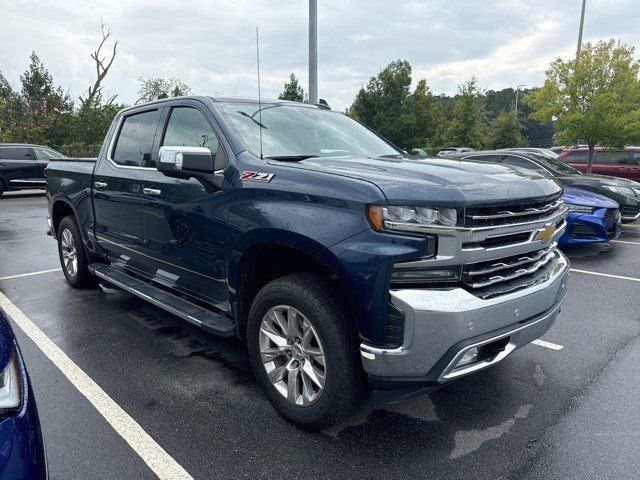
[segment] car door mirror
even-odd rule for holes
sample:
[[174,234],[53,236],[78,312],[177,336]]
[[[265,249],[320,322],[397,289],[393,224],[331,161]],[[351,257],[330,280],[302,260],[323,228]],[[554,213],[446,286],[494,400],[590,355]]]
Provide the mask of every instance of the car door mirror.
[[177,146],[161,146],[159,153],[159,160],[157,164],[157,169],[166,175],[175,177],[184,178],[212,175],[215,173],[214,158],[209,148],[203,147]]

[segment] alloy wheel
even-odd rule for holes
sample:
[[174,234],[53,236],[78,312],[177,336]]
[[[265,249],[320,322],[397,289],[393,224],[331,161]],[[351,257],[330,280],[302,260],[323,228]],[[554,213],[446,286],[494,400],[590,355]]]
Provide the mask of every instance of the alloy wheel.
[[72,234],[69,229],[64,229],[61,236],[61,249],[63,264],[68,275],[72,277],[76,275],[77,271],[77,252]]
[[318,400],[324,388],[326,380],[326,369],[325,356],[322,344],[315,329],[307,317],[294,307],[286,305],[280,305],[272,308],[265,314],[261,322],[259,336],[259,344],[261,359],[268,377],[275,389],[289,402],[298,406],[308,406]]

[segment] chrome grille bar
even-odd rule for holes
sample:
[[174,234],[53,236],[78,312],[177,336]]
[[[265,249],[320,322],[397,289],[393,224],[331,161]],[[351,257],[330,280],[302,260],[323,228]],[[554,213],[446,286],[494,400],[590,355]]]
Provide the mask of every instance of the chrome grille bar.
[[[483,288],[497,283],[504,282],[518,278],[522,276],[533,274],[552,260],[555,256],[555,252],[552,250],[548,250],[541,258],[528,266],[528,267],[519,269],[512,273],[500,275],[496,275],[489,278],[487,280],[468,283],[468,287],[475,289]],[[503,270],[510,267],[501,267],[500,270]],[[520,265],[514,265],[511,267],[518,266]]]
[[501,211],[495,214],[485,215],[479,215],[475,214],[469,215],[469,218],[473,220],[492,220],[501,219],[544,214],[557,209],[563,204],[562,198],[541,207],[531,207],[526,209],[521,212],[514,212],[507,210]]
[[526,255],[518,258],[512,261],[504,262],[497,262],[485,268],[477,270],[472,270],[466,271],[467,275],[474,276],[490,274],[502,270],[512,268],[522,265],[532,263],[540,259],[550,252],[555,247],[552,245],[545,249],[534,252],[530,255]]

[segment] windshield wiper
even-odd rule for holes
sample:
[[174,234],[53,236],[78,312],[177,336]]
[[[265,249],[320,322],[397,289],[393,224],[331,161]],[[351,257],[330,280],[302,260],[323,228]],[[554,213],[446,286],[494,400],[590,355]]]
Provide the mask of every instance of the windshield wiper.
[[238,111],[236,112],[248,118],[253,121],[253,122],[259,126],[264,129],[267,129],[267,127],[257,120],[245,112],[243,111]]
[[264,158],[266,158],[281,161],[299,161],[311,158],[317,158],[318,156],[319,155],[310,154],[306,155],[294,155],[272,156],[268,156]]

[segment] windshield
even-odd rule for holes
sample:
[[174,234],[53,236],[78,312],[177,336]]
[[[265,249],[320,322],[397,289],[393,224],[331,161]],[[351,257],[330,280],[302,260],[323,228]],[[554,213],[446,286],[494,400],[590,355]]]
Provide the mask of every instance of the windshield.
[[235,130],[246,148],[258,157],[261,151],[260,137],[262,133],[262,151],[264,157],[290,159],[318,156],[322,157],[351,156],[401,156],[399,152],[366,128],[342,113],[311,107],[277,104],[263,104],[261,113],[256,103],[229,103],[220,103],[222,113]]
[[529,153],[528,155],[535,159],[537,161],[553,171],[557,173],[576,174],[581,174],[582,172],[572,167],[561,161],[544,154],[536,153]]

